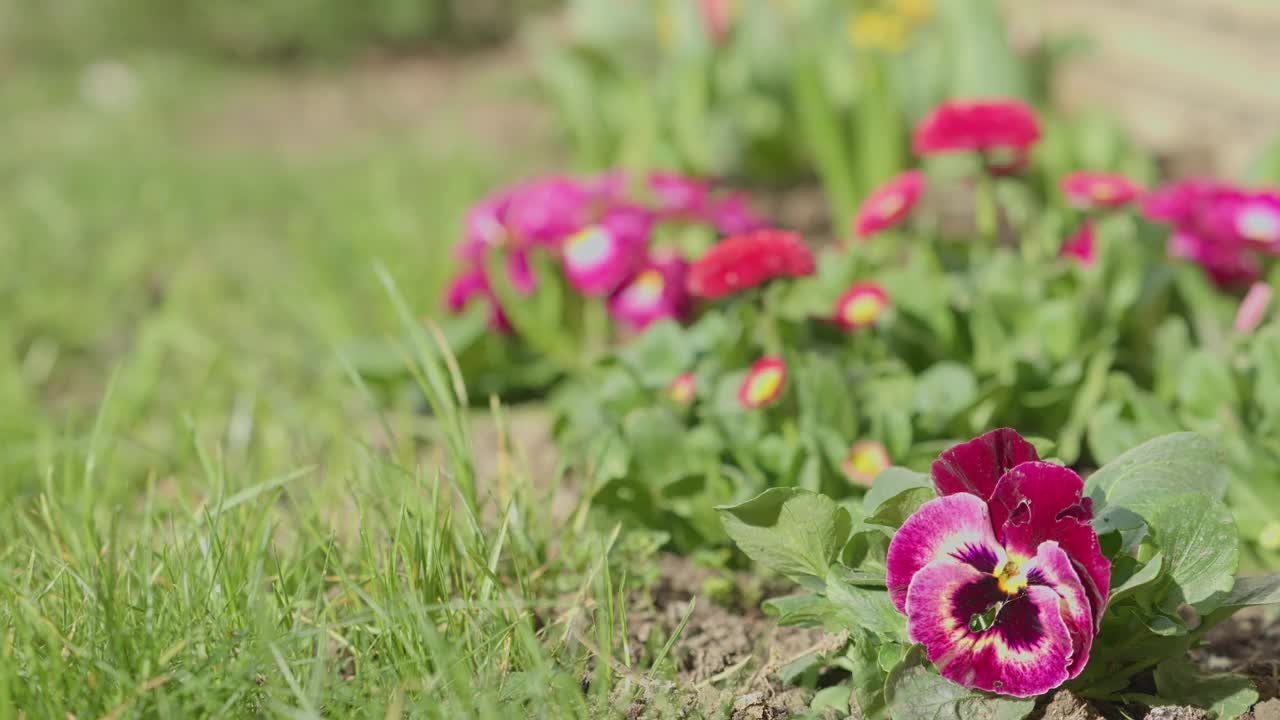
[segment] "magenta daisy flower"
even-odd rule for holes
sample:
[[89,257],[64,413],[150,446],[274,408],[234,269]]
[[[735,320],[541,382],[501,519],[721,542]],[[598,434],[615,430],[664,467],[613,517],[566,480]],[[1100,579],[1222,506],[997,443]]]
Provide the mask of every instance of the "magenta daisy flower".
[[870,487],[878,474],[891,466],[891,460],[885,446],[873,440],[864,440],[854,443],[851,447],[848,455],[842,466],[847,478],[853,483],[865,487]]
[[505,334],[511,332],[512,327],[492,291],[482,269],[473,269],[459,274],[450,284],[446,291],[445,304],[449,311],[456,314],[461,312],[472,302],[478,300],[488,303],[490,309],[490,328]]
[[638,208],[621,206],[611,210],[596,224],[579,231],[563,243],[562,250],[562,263],[567,279],[574,288],[586,295],[595,296],[606,296],[618,289],[634,272],[641,262],[653,220],[650,214]]
[[837,301],[834,316],[835,321],[843,328],[851,331],[875,325],[889,305],[888,295],[880,285],[875,283],[857,283],[849,288]]
[[1110,589],[1110,562],[1104,557],[1092,526],[1092,501],[1082,496],[1084,482],[1071,469],[1039,461],[1035,449],[1014,431],[1002,428],[950,449],[933,464],[932,477],[940,497],[921,506],[894,535],[887,555],[889,593],[896,607],[907,616],[909,639],[922,645],[943,676],[967,687],[1022,697],[1040,695],[1079,675],[1086,665]]
[[1094,229],[1092,222],[1086,220],[1081,226],[1062,246],[1060,250],[1060,256],[1072,258],[1084,266],[1088,267],[1093,265],[1096,261],[1096,241]]
[[641,270],[609,299],[609,310],[613,316],[636,330],[642,330],[655,321],[666,318],[681,319],[686,315],[689,300],[685,282],[688,265],[682,258],[673,255],[651,259]]
[[719,199],[711,201],[703,213],[703,218],[722,235],[731,236],[749,233],[766,227],[767,223],[751,209],[747,196],[740,192],[730,193]]
[[1222,200],[1222,209],[1231,234],[1240,241],[1250,243],[1270,252],[1280,252],[1280,193],[1272,192],[1243,192]]
[[491,195],[481,200],[468,209],[465,221],[465,234],[455,253],[458,258],[469,263],[481,263],[490,249],[503,246],[507,241],[508,234],[505,225],[505,214],[510,202],[510,196],[504,192]]
[[1111,209],[1130,203],[1138,197],[1142,190],[1138,185],[1123,175],[1093,172],[1075,172],[1064,177],[1061,182],[1061,190],[1073,206],[1083,209]]
[[855,219],[855,232],[862,239],[898,224],[912,210],[924,189],[925,179],[923,173],[914,170],[901,173],[871,193],[861,207]]
[[739,388],[738,399],[742,406],[749,409],[756,409],[769,405],[779,398],[785,388],[787,373],[785,363],[781,358],[769,356],[757,360],[752,366]]
[[548,177],[512,189],[504,217],[505,227],[518,243],[534,243],[546,246],[555,246],[583,227],[589,220],[589,216],[594,197],[583,184],[569,178],[559,177]]
[[674,173],[659,172],[650,175],[648,181],[650,188],[659,200],[659,209],[663,212],[680,215],[697,215],[703,212],[707,205],[710,188],[706,181]]

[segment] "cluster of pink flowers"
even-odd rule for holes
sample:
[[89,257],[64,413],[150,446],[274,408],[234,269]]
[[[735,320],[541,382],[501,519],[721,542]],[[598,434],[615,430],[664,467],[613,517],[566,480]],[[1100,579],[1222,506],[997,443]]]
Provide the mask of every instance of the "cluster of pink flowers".
[[740,194],[715,192],[708,182],[675,174],[655,173],[645,179],[641,193],[632,193],[627,176],[618,172],[588,178],[548,177],[507,188],[476,203],[467,213],[465,234],[455,251],[463,267],[448,289],[445,304],[455,313],[474,301],[487,302],[491,310],[491,326],[506,333],[512,328],[493,285],[488,259],[493,252],[504,253],[505,277],[498,279],[520,296],[536,292],[538,280],[531,268],[530,256],[541,252],[557,259],[569,284],[584,296],[604,299],[614,319],[636,331],[661,318],[684,318],[691,302],[686,286],[687,262],[673,250],[652,247],[653,230],[662,223],[703,223],[726,235],[751,231],[762,225]]
[[1170,255],[1198,262],[1219,287],[1239,287],[1255,282],[1261,275],[1260,254],[1280,255],[1280,190],[1251,191],[1222,182],[1206,180],[1187,180],[1168,185],[1150,193],[1141,202],[1143,214],[1150,220],[1170,225],[1172,229],[1169,241]]

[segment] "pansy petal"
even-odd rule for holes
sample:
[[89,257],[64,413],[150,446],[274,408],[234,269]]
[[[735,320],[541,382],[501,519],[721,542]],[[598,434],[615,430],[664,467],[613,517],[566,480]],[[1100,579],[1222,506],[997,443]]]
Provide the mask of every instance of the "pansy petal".
[[970,493],[985,499],[990,496],[1001,476],[1010,469],[1024,462],[1038,461],[1039,457],[1034,447],[1026,441],[1013,429],[1002,428],[987,433],[971,441],[957,445],[946,451],[930,467],[935,487],[940,495],[944,496],[959,493]]
[[916,573],[930,563],[945,562],[963,564],[987,575],[1003,562],[1005,553],[996,541],[986,503],[972,494],[958,494],[929,501],[920,507],[893,536],[887,555],[887,585],[890,596],[899,611],[906,610],[908,590]]
[[[1061,598],[1052,588],[1041,585],[1029,586],[1011,599],[1000,589],[998,579],[967,564],[938,562],[923,568],[911,583],[907,601],[908,633],[912,641],[924,645],[928,657],[938,668],[942,676],[967,687],[1021,697],[1038,696],[1068,680],[1073,648],[1071,635],[1059,609]],[[973,617],[995,612],[994,621],[985,631],[971,628]]]
[[1092,518],[1091,501],[1081,497],[1084,482],[1070,469],[1046,463],[1026,463],[1008,472],[1001,480],[990,501],[992,519],[998,538],[1012,556],[1033,557],[1042,543],[1051,540],[1056,541],[1071,559],[1089,596],[1095,619],[1095,627],[1100,621],[1110,589],[1110,563],[1102,553],[1096,533],[1088,523]]
[[[999,479],[988,499],[993,524],[999,537],[1000,529],[1013,518],[1018,524],[1027,523],[1036,528],[1050,529],[1061,514],[1080,517],[1084,482],[1077,473],[1063,466],[1044,462],[1024,462],[1010,469]],[[1031,555],[1040,542],[1051,538],[1046,536],[1038,539],[1030,548]],[[1082,519],[1090,520],[1091,515]]]
[[1094,637],[1097,631],[1094,624],[1092,603],[1078,574],[1066,552],[1055,541],[1047,541],[1039,547],[1036,557],[1023,566],[1029,585],[1042,585],[1051,589],[1061,598],[1060,609],[1072,640],[1072,660],[1068,669],[1069,677],[1074,678],[1082,672],[1087,662]]

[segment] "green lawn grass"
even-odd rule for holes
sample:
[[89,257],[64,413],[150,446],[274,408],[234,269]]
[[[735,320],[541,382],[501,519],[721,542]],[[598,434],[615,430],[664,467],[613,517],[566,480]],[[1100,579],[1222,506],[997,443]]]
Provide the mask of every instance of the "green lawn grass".
[[[452,112],[418,128],[332,139],[303,154],[201,140],[200,129],[246,90],[287,79],[166,57],[134,60],[144,93],[126,111],[93,110],[79,97],[76,69],[12,68],[0,83],[0,128],[0,439],[0,718],[270,716],[497,718],[598,716],[612,691],[637,679],[621,663],[623,579],[607,559],[616,536],[593,529],[576,512],[568,522],[545,513],[556,478],[530,478],[514,460],[496,482],[475,478],[467,426],[445,364],[417,319],[435,312],[465,205],[490,187],[528,172],[546,153],[498,151],[466,132],[466,113]],[[364,338],[399,338],[425,392],[389,403],[374,399],[347,368],[343,348]],[[502,81],[475,83],[475,94],[508,92]],[[434,400],[434,420],[420,412],[422,394]]]

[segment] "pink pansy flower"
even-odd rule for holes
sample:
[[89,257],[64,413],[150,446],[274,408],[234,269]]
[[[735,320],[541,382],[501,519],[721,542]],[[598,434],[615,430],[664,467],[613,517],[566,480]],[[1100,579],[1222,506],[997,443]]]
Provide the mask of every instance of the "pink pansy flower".
[[932,477],[940,497],[921,506],[892,537],[887,557],[889,594],[897,609],[907,616],[909,639],[922,645],[943,676],[966,687],[1021,697],[1037,696],[1080,674],[1086,665],[1110,591],[1110,565],[1091,526],[1092,501],[1082,496],[1084,481],[1069,468],[1039,461],[1034,448],[1011,429],[1000,429],[949,449],[932,466]]
[[880,285],[875,283],[855,283],[837,301],[834,316],[836,323],[846,330],[855,330],[875,325],[889,305],[888,295]]
[[1061,190],[1073,206],[1083,209],[1109,209],[1122,206],[1135,200],[1141,192],[1141,188],[1127,177],[1116,174],[1092,172],[1076,172],[1068,175],[1061,181]]
[[988,100],[961,100],[945,102],[929,113],[916,128],[913,137],[913,147],[916,153],[922,155],[962,151],[990,154],[1012,153],[1012,157],[1000,159],[997,163],[997,169],[1019,165],[1030,149],[1041,137],[1041,128],[1035,112],[1023,102],[1010,99],[992,99]]
[[913,209],[923,190],[925,181],[923,173],[914,170],[901,173],[871,193],[858,211],[855,221],[855,232],[861,238],[865,238],[897,224]]
[[672,401],[679,405],[687,405],[693,401],[696,394],[696,381],[694,375],[690,373],[684,373],[673,380],[668,389],[668,395]]
[[771,404],[781,396],[785,386],[787,373],[785,363],[781,358],[770,356],[757,360],[752,366],[739,388],[738,397],[741,406],[750,409],[757,409]]
[[688,305],[688,295],[685,286],[688,263],[682,258],[674,256],[653,258],[630,280],[609,299],[609,310],[614,317],[636,330],[642,330],[655,321],[668,318],[680,319],[685,316]]
[[886,448],[880,443],[873,440],[864,440],[853,444],[845,461],[842,465],[843,470],[850,481],[857,485],[865,487],[870,487],[877,476],[891,465],[891,460]]
[[1273,296],[1273,291],[1270,285],[1260,282],[1253,284],[1239,306],[1234,324],[1236,331],[1243,333],[1251,333],[1260,325],[1265,315]]
[[1096,261],[1096,241],[1093,222],[1086,220],[1081,226],[1062,246],[1060,250],[1060,257],[1073,258],[1082,265],[1088,267],[1094,265]]

